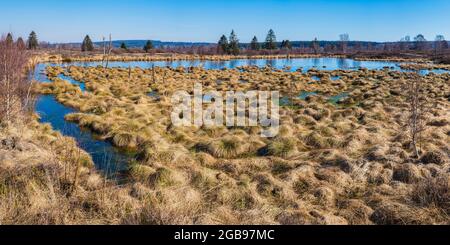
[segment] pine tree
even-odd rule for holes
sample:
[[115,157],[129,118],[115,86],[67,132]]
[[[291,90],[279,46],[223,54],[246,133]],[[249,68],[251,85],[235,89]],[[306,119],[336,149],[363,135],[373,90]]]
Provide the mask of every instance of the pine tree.
[[230,35],[229,42],[229,54],[235,55],[239,55],[240,52],[239,41],[236,34],[235,33],[233,29]]
[[290,41],[288,40],[283,40],[281,44],[281,48],[284,49],[290,49],[288,50],[292,49],[292,45]]
[[22,50],[27,48],[26,47],[24,40],[23,41],[22,37],[19,37],[17,40],[17,47]]
[[7,40],[5,40],[8,45],[12,45],[14,42],[13,37],[11,33],[8,33],[6,39]]
[[229,45],[227,37],[224,35],[223,34],[218,43],[218,51],[219,53],[223,53],[227,54],[229,49]]
[[145,52],[148,52],[154,48],[153,43],[152,41],[148,40],[143,49]]
[[277,47],[276,40],[276,36],[273,30],[271,29],[270,29],[267,35],[265,43],[265,49],[272,50],[276,49]]
[[94,46],[92,41],[89,36],[90,35],[86,35],[86,37],[85,37],[81,46],[82,53],[83,52],[89,51],[90,52],[94,50]]
[[126,50],[127,50],[127,47],[125,43],[126,42],[122,42],[122,43],[120,48]]
[[253,50],[257,51],[261,49],[260,43],[259,43],[257,38],[255,35],[251,42],[250,47],[251,50]]
[[28,49],[33,50],[37,49],[39,46],[39,44],[36,33],[33,31],[32,31],[29,36],[28,41]]

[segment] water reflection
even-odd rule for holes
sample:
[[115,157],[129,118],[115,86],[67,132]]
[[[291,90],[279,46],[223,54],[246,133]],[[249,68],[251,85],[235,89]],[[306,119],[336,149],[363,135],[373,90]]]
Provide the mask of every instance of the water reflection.
[[[231,69],[244,66],[251,66],[264,67],[269,66],[278,69],[282,69],[286,67],[290,67],[290,71],[295,71],[301,68],[305,72],[310,69],[314,68],[320,70],[327,70],[327,71],[340,69],[347,70],[356,70],[362,67],[369,69],[375,69],[380,70],[386,67],[393,67],[395,70],[402,71],[397,62],[378,61],[356,61],[351,59],[337,58],[295,58],[291,59],[239,59],[224,61],[210,61],[188,60],[166,61],[151,61],[123,62],[117,61],[109,62],[109,67],[121,67],[128,68],[128,66],[135,67],[139,67],[147,70],[153,66],[160,67],[170,67],[174,68],[181,67],[192,67],[201,66],[206,69],[222,69],[226,68]],[[74,62],[66,65],[85,66],[83,67],[101,65],[101,62]]]
[[347,59],[337,59],[337,68],[340,69],[345,70],[350,68],[348,64],[348,63]]
[[250,66],[256,66],[257,64],[257,60],[253,59],[249,59],[247,62],[247,65]]
[[353,60],[353,67],[358,68],[358,69],[362,67],[361,62],[359,61]]
[[277,60],[275,59],[267,59],[266,62],[266,66],[269,66],[275,68],[281,69],[282,67],[283,66],[279,67],[281,66],[277,66]]
[[319,58],[315,58],[311,61],[313,61],[313,64],[314,68],[319,68],[317,67],[321,66],[321,59]]

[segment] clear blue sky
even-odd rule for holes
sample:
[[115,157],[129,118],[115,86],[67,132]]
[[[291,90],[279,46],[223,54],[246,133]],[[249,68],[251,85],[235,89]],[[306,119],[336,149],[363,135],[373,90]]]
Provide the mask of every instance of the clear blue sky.
[[35,30],[40,40],[54,42],[80,42],[85,34],[90,34],[94,40],[99,40],[102,35],[112,34],[114,39],[151,39],[167,41],[201,41],[216,42],[222,33],[229,34],[233,28],[242,42],[248,42],[255,35],[262,41],[270,28],[274,28],[278,39],[303,40],[311,40],[316,37],[322,40],[337,40],[340,33],[349,33],[352,40],[397,41],[403,36],[421,33],[431,40],[439,33],[450,39],[450,0],[444,0],[238,0],[81,0],[22,0],[20,1],[1,1],[0,6],[0,33],[14,32],[16,36],[27,36],[31,30]]

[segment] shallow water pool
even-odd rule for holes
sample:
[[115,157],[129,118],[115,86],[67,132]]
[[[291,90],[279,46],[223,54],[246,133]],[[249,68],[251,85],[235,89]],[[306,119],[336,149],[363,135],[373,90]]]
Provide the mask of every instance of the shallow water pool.
[[[361,68],[374,69],[382,69],[386,67],[392,67],[396,70],[400,70],[399,64],[398,62],[376,61],[357,61],[352,59],[338,58],[295,58],[291,59],[240,59],[225,61],[210,61],[192,60],[188,61],[184,60],[172,61],[142,61],[120,62],[115,61],[109,63],[109,67],[121,67],[125,68],[132,67],[139,67],[144,69],[148,69],[154,67],[170,67],[174,68],[179,67],[202,67],[206,69],[232,69],[244,66],[251,66],[264,67],[269,66],[278,69],[286,70],[287,66],[289,71],[296,71],[300,69],[305,72],[310,69],[325,70],[329,71],[341,69],[344,70],[356,70]],[[101,65],[101,62],[72,62],[65,65],[71,65],[87,67],[95,67]]]
[[[81,148],[90,154],[97,169],[101,170],[109,177],[114,178],[119,177],[118,174],[128,168],[128,162],[134,157],[123,152],[118,151],[110,142],[98,139],[90,131],[81,129],[76,123],[69,122],[65,120],[65,115],[76,112],[75,109],[65,106],[58,102],[53,95],[40,95],[35,104],[35,110],[40,116],[40,123],[49,123],[55,131],[59,131],[66,136],[73,137]],[[43,72],[45,67],[46,66],[39,66],[34,72],[34,78],[40,82],[51,82]],[[64,76],[60,76],[61,79],[70,80],[75,84],[84,86],[84,84],[76,81],[71,78]]]

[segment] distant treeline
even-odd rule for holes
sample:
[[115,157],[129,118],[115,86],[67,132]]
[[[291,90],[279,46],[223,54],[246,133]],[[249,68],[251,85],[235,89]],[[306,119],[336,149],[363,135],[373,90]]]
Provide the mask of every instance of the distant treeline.
[[[218,45],[214,43],[202,42],[167,42],[155,40],[151,40],[155,48],[185,48],[207,46],[215,46]],[[361,41],[348,41],[347,45],[351,48],[353,47],[369,49],[373,48],[396,45],[400,44],[400,42],[383,42]],[[114,48],[120,48],[123,43],[130,49],[138,48],[142,48],[146,44],[147,40],[116,40],[112,42]],[[44,42],[40,44],[44,47],[55,47],[62,46],[75,48],[77,47],[81,47],[81,43],[70,43],[52,44]],[[291,41],[292,48],[310,48],[314,41]],[[341,41],[317,41],[319,47],[324,48],[328,46],[332,47],[334,46],[336,47],[340,45]],[[239,43],[239,47],[242,49],[250,49],[251,43]],[[103,44],[103,42],[93,42],[96,47],[101,47]],[[432,46],[434,43],[434,41],[426,41],[427,46]],[[276,42],[276,47],[281,48],[283,43],[281,42]],[[414,48],[413,42],[410,42],[408,46],[412,49]],[[450,42],[446,44],[450,46]]]
[[[201,42],[165,42],[158,40],[150,40],[155,48],[170,47],[182,47],[201,46],[210,45],[213,43]],[[129,48],[143,48],[149,40],[116,40],[112,41],[112,43],[113,47],[120,48],[122,44],[124,44]],[[93,43],[97,46],[102,46],[104,42],[95,42]]]
[[[364,47],[362,48],[374,47],[378,45],[382,45],[385,44],[381,42],[361,41],[348,41],[348,47]],[[291,45],[291,48],[310,48],[314,41],[289,41]],[[338,46],[340,43],[340,41],[316,41],[319,46],[319,47],[324,48],[328,46]],[[241,43],[240,46],[243,49],[250,49],[251,47],[251,43]],[[278,48],[282,48],[283,46],[283,42],[277,42],[275,43]]]
[[[237,33],[233,30],[229,36],[222,35],[217,43],[199,42],[165,42],[157,40],[112,40],[111,35],[107,41],[104,37],[102,42],[93,42],[87,34],[81,43],[67,43],[53,44],[46,42],[40,42],[35,31],[31,32],[27,40],[21,38],[17,38],[18,45],[34,50],[37,49],[50,49],[62,51],[67,50],[71,51],[94,52],[105,52],[106,47],[116,54],[125,53],[139,53],[143,52],[152,53],[173,53],[203,55],[214,55],[218,54],[239,55],[307,54],[340,55],[355,56],[360,55],[373,57],[396,56],[402,56],[406,55],[431,57],[440,62],[450,63],[450,44],[443,35],[438,35],[429,41],[424,35],[419,34],[413,37],[407,36],[402,38],[396,42],[380,42],[360,41],[350,40],[349,34],[340,34],[337,41],[329,41],[316,39],[309,41],[303,41],[277,40],[275,31],[271,29],[263,40],[259,41],[255,35],[250,42],[241,42],[238,37]],[[9,33],[5,38],[10,42],[15,41],[13,35]]]
[[449,49],[449,43],[443,35],[437,35],[433,41],[428,41],[423,34],[419,34],[413,38],[409,36],[403,37],[397,42],[378,42],[356,41],[351,41],[349,34],[341,34],[338,41],[321,41],[316,38],[311,41],[292,41],[288,40],[278,41],[274,31],[270,29],[264,41],[260,42],[256,36],[252,39],[250,43],[241,43],[234,29],[229,36],[222,35],[217,44],[217,52],[222,54],[237,55],[243,51],[246,52],[249,50],[255,52],[281,50],[287,50],[291,51],[296,50],[297,52],[321,54],[322,53],[335,53],[346,54],[364,51],[380,51],[384,52],[401,51],[428,51],[432,50],[436,53],[443,53]]

